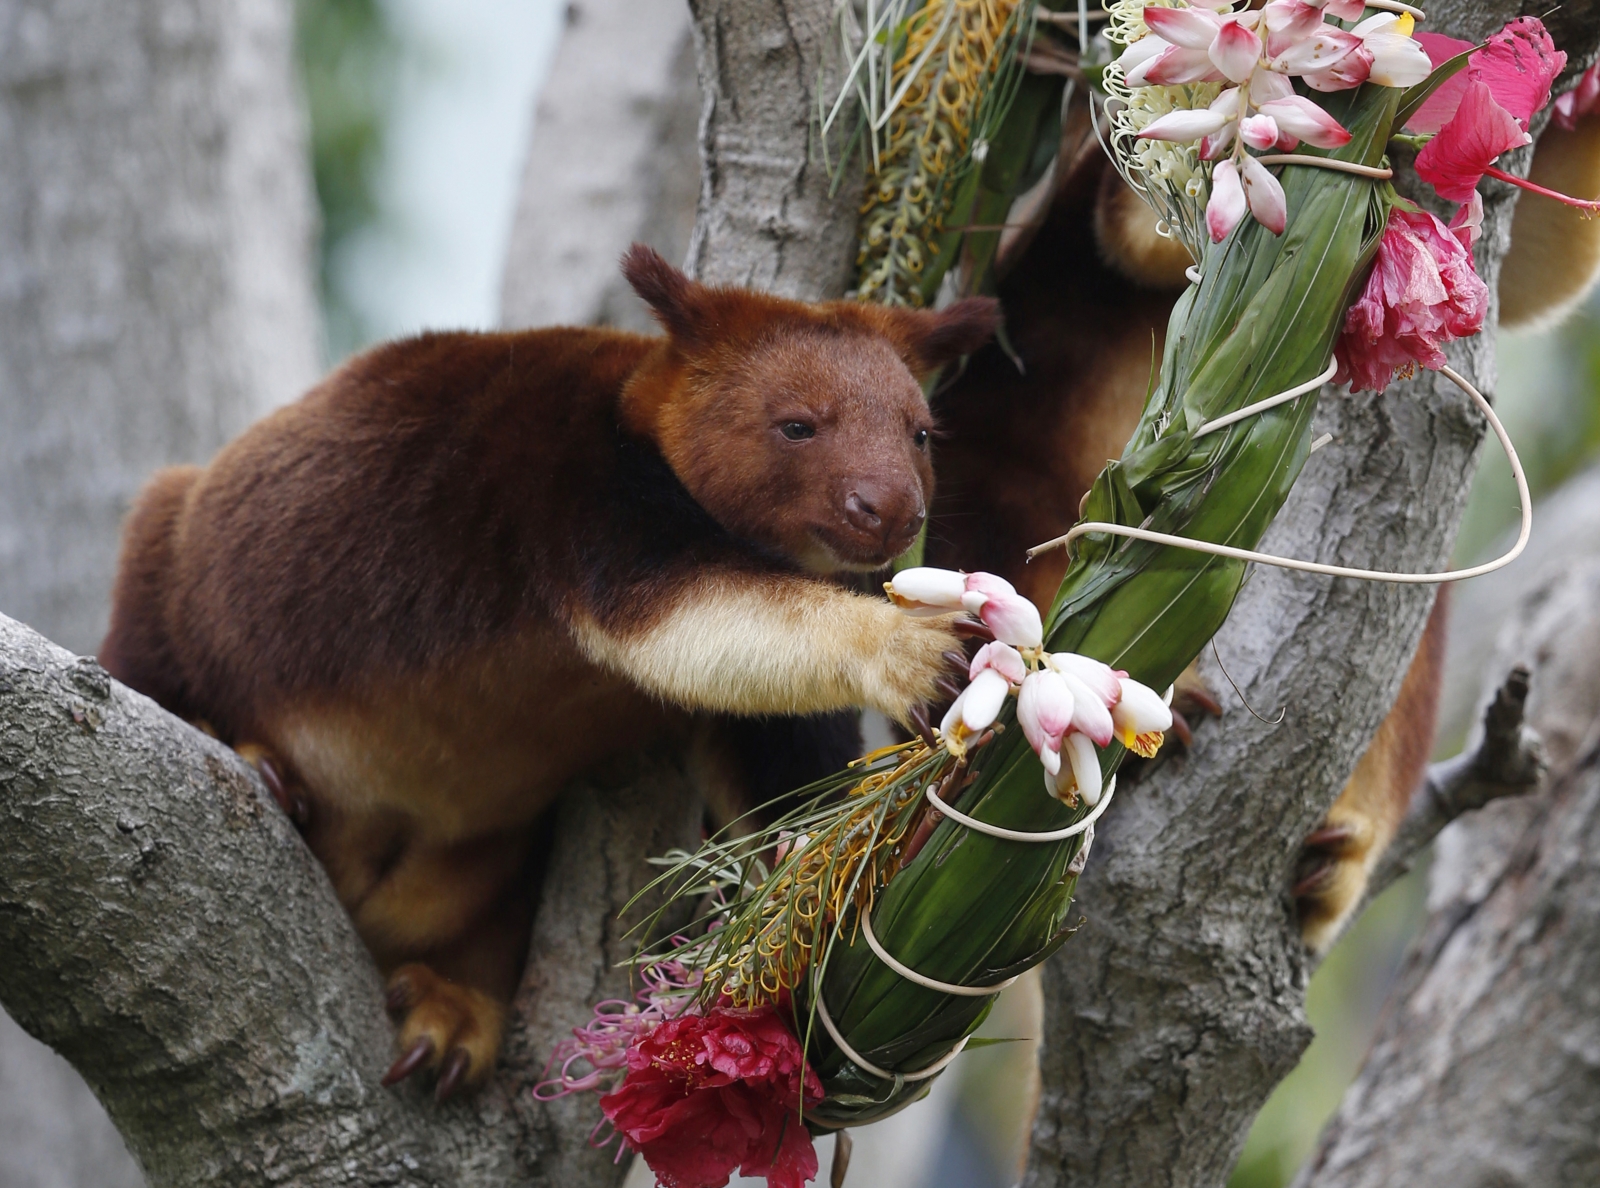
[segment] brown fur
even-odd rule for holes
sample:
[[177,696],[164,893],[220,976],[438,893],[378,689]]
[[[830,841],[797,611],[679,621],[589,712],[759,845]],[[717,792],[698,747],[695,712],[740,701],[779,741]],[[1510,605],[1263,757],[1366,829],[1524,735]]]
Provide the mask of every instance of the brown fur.
[[[307,812],[306,837],[392,986],[404,1042],[428,1042],[427,1067],[455,1069],[469,1085],[486,1077],[529,934],[527,880],[540,815],[562,785],[618,751],[694,733],[692,714],[809,714],[866,704],[898,717],[933,695],[953,638],[945,620],[908,620],[881,599],[850,594],[819,575],[884,565],[915,538],[933,490],[925,431],[932,426],[917,379],[993,331],[993,303],[973,301],[939,314],[802,303],[695,284],[639,247],[624,269],[671,333],[664,340],[593,328],[425,336],[373,349],[227,446],[207,468],[165,471],[153,480],[129,520],[102,660],[113,674],[266,761]],[[798,422],[814,431],[795,441],[784,430]]]

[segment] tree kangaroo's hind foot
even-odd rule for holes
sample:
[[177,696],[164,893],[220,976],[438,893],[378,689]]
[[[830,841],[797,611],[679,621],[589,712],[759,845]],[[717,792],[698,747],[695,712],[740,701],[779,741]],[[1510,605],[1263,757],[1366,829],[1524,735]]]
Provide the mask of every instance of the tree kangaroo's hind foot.
[[388,980],[386,1006],[398,1022],[397,1043],[401,1053],[384,1076],[383,1085],[391,1086],[421,1070],[436,1074],[435,1098],[443,1102],[459,1089],[480,1087],[493,1069],[505,1024],[505,1007],[480,990],[445,979],[421,963],[408,963],[397,968]]

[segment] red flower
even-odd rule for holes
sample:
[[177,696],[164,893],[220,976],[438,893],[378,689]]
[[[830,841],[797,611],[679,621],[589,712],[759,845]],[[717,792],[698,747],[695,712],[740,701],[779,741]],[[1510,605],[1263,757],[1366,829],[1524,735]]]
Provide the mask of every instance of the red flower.
[[1415,212],[1393,209],[1363,294],[1349,312],[1334,352],[1338,365],[1335,383],[1350,382],[1354,388],[1383,392],[1397,371],[1406,372],[1418,362],[1433,369],[1447,362],[1439,348],[1445,342],[1476,333],[1483,324],[1488,305],[1488,290],[1473,268],[1471,255],[1457,234],[1428,212]]
[[1590,114],[1600,102],[1600,63],[1587,69],[1575,87],[1556,100],[1552,120],[1558,126],[1567,131],[1574,130],[1580,117]]
[[[1502,152],[1529,142],[1528,129],[1532,115],[1548,102],[1551,83],[1565,65],[1566,55],[1556,48],[1539,19],[1525,16],[1507,24],[1470,58],[1466,69],[1445,82],[1407,123],[1411,131],[1437,133],[1418,155],[1415,168],[1447,201],[1466,201],[1482,175],[1505,176],[1491,165]],[[1474,47],[1468,43],[1431,33],[1417,35],[1435,65]]]
[[635,1042],[628,1052],[628,1072],[620,1087],[600,1100],[601,1109],[631,1148],[639,1151],[663,1188],[722,1188],[736,1169],[746,1176],[766,1176],[770,1188],[800,1188],[817,1174],[818,1164],[812,1141],[799,1115],[802,1093],[807,1107],[822,1101],[821,1081],[805,1063],[800,1045],[773,1007],[745,1011],[717,1006],[704,1015],[685,1015],[666,1021]]

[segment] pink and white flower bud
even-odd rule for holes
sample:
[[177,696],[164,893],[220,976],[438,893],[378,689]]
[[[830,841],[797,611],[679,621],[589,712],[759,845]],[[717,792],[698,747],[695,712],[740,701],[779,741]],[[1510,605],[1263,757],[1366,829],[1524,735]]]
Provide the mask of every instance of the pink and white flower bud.
[[1162,697],[1147,686],[1124,677],[1121,681],[1121,696],[1112,714],[1117,736],[1128,750],[1144,757],[1152,757],[1160,747],[1164,733],[1172,727],[1172,712]]
[[1174,46],[1203,51],[1209,50],[1219,34],[1224,22],[1217,14],[1198,8],[1145,7],[1142,16],[1143,22],[1152,32]]
[[1236,168],[1230,159],[1217,163],[1213,172],[1211,194],[1206,207],[1207,228],[1213,242],[1219,243],[1229,235],[1243,218],[1248,208],[1245,193]]
[[1075,702],[1073,694],[1067,683],[1059,674],[1046,669],[1030,673],[1024,681],[1018,697],[1017,718],[1032,748],[1044,759],[1047,751],[1059,753],[1063,737],[1072,724]]
[[997,671],[1012,685],[1022,685],[1028,673],[1026,663],[1016,649],[1005,643],[997,640],[985,644],[975,655],[969,668],[969,680],[975,680],[980,672],[987,670]]
[[1278,57],[1300,40],[1316,31],[1323,23],[1323,11],[1305,0],[1269,0],[1262,10],[1262,18],[1267,31],[1266,50],[1269,57]]
[[1228,124],[1231,116],[1209,109],[1179,110],[1160,116],[1141,129],[1138,134],[1141,139],[1186,143],[1201,139],[1219,132]]
[[1362,45],[1323,69],[1305,71],[1300,76],[1309,88],[1327,93],[1352,89],[1366,82],[1372,66],[1373,54]]
[[1209,49],[1209,59],[1227,79],[1235,83],[1242,83],[1250,77],[1262,53],[1262,43],[1256,33],[1246,28],[1238,19],[1225,21]]
[[961,696],[963,703],[961,719],[967,733],[976,734],[988,728],[996,720],[1009,692],[1009,683],[1003,675],[993,669],[985,669],[975,677]]
[[1267,168],[1254,158],[1247,155],[1242,158],[1243,171],[1242,176],[1243,186],[1251,214],[1275,235],[1282,234],[1286,226],[1286,198],[1280,182]]
[[980,618],[995,634],[998,640],[1019,648],[1037,648],[1042,644],[1043,628],[1040,613],[1030,600],[1018,594],[987,596],[978,613]]
[[1138,68],[1172,47],[1171,43],[1156,35],[1149,35],[1129,44],[1118,57],[1117,62],[1126,77],[1130,76]]
[[1350,141],[1352,135],[1330,115],[1310,100],[1302,96],[1293,96],[1261,103],[1258,108],[1261,115],[1272,117],[1280,130],[1315,147],[1329,149],[1340,147]]
[[1049,654],[1045,662],[1058,673],[1071,676],[1081,682],[1109,708],[1115,704],[1121,695],[1120,677],[1117,671],[1100,661],[1077,653],[1062,652]]
[[915,567],[899,571],[884,587],[891,600],[898,608],[917,616],[942,614],[961,610],[968,576],[955,571],[928,567]]
[[1280,53],[1273,56],[1270,63],[1273,70],[1290,75],[1302,75],[1328,69],[1347,55],[1362,48],[1362,40],[1353,34],[1323,23],[1307,35],[1295,40]]
[[1211,60],[1206,50],[1172,46],[1127,74],[1128,85],[1175,85],[1213,81],[1221,81],[1224,77]]
[[1360,19],[1365,9],[1365,0],[1311,0],[1317,4],[1328,17],[1344,21],[1355,21]]
[[1246,145],[1257,150],[1265,150],[1274,146],[1279,140],[1279,128],[1272,116],[1265,114],[1258,114],[1247,118],[1240,122],[1239,135]]

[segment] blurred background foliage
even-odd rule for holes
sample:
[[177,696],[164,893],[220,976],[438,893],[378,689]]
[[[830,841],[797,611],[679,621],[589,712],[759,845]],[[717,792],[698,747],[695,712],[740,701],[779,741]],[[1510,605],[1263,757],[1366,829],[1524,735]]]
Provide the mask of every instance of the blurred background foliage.
[[[310,121],[314,172],[322,218],[320,272],[328,357],[333,363],[372,341],[429,326],[493,326],[499,272],[535,96],[567,9],[563,0],[297,0],[299,60]],[[1320,968],[1309,988],[1307,1010],[1318,1037],[1258,1118],[1229,1188],[1286,1188],[1363,1060],[1391,981],[1422,915],[1426,872],[1419,868],[1380,899]],[[1559,329],[1502,334],[1497,402],[1539,495],[1600,455],[1600,308],[1591,300]],[[923,1110],[942,1112],[923,1157],[901,1161],[913,1175],[871,1188],[1001,1188],[1016,1183],[1032,1102],[1030,1042],[985,1047],[962,1059]],[[1489,448],[1458,540],[1457,563],[1466,565],[1494,547],[1516,520],[1516,501],[1508,465]],[[983,1033],[1006,1038],[1037,1034],[1038,994],[1021,985],[999,1002]],[[1460,729],[1441,741],[1442,755],[1460,748]]]

